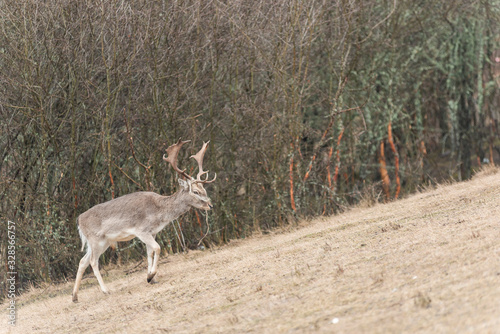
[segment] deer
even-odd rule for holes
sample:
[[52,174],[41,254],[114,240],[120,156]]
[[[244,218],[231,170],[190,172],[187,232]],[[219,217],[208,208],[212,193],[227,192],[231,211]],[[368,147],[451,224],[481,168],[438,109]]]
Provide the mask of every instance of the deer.
[[156,235],[171,222],[192,208],[202,209],[208,211],[214,207],[204,188],[205,184],[213,183],[217,176],[216,172],[212,180],[208,180],[208,171],[203,171],[203,159],[209,142],[204,142],[200,151],[196,154],[191,156],[198,164],[198,173],[196,179],[186,173],[177,166],[177,157],[182,146],[191,140],[182,141],[181,139],[166,149],[167,157],[163,154],[163,160],[168,163],[178,175],[179,190],[170,196],[163,196],[156,193],[143,191],[131,193],[94,206],[77,217],[77,225],[82,244],[82,253],[86,245],[86,253],[80,261],[72,294],[72,302],[78,302],[78,292],[85,269],[90,265],[102,291],[105,295],[110,293],[105,285],[99,270],[99,258],[109,246],[116,248],[118,242],[128,241],[137,238],[146,244],[148,265],[147,282],[151,283],[157,272],[158,263],[160,252],[160,246],[155,240]]

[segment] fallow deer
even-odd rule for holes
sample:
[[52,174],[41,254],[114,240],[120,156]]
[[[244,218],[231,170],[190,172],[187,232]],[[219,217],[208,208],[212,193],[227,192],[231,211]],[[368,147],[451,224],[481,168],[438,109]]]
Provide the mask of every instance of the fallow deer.
[[[182,142],[180,138],[177,143],[170,146],[166,149],[168,157],[162,156],[179,175],[178,182],[180,186],[180,190],[170,196],[164,196],[151,192],[137,192],[122,196],[101,204],[96,205],[80,215],[77,219],[78,230],[82,241],[82,252],[87,245],[87,252],[80,262],[72,295],[74,303],[78,301],[78,292],[82,277],[86,269],[90,263],[103,293],[109,293],[100,274],[98,262],[100,256],[110,246],[116,247],[118,241],[128,241],[136,237],[146,244],[147,248],[148,269],[147,282],[151,282],[157,271],[157,267],[160,251],[160,246],[155,240],[155,236],[169,223],[188,211],[192,207],[205,210],[212,210],[212,204],[203,185],[215,181],[216,174],[212,180],[208,180],[208,172],[203,170],[203,159],[209,142],[204,142],[200,151],[191,157],[197,161],[199,169],[196,179],[177,167],[177,156],[182,146],[190,140]],[[201,177],[206,174],[205,178]]]

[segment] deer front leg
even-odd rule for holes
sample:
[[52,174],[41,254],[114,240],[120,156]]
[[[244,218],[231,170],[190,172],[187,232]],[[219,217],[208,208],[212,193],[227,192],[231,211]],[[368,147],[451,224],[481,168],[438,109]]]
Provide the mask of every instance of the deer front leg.
[[137,236],[140,240],[146,244],[147,248],[148,265],[148,269],[147,282],[150,284],[157,271],[157,266],[159,258],[160,248],[159,244],[157,243],[152,235],[141,235]]

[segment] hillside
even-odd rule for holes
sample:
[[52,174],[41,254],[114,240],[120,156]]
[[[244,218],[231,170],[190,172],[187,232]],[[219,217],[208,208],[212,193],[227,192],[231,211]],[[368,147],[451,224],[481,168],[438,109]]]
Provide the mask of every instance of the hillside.
[[100,292],[95,278],[88,268],[79,294],[80,303],[71,303],[72,282],[33,290],[18,299],[17,327],[0,326],[0,331],[7,329],[7,333],[65,333],[69,332],[136,333],[244,333],[332,332],[339,333],[492,332],[500,329],[500,173],[491,170],[474,177],[471,181],[441,186],[392,203],[352,209],[344,214],[301,223],[298,227],[231,243],[220,248],[161,258],[156,284],[146,284],[146,262],[125,267],[100,269],[112,294],[104,295]]

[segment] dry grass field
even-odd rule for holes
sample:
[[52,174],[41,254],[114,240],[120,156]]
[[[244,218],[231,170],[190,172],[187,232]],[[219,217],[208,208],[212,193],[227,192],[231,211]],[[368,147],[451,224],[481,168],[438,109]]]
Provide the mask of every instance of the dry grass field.
[[500,173],[493,168],[482,172],[470,181],[441,186],[392,203],[365,208],[354,208],[344,214],[304,222],[292,228],[233,242],[220,248],[161,258],[156,284],[146,284],[146,263],[100,269],[112,294],[106,296],[100,292],[96,279],[88,268],[79,295],[80,302],[76,304],[71,301],[72,282],[33,290],[18,298],[17,327],[1,325],[0,330],[9,333],[306,333],[500,333]]

